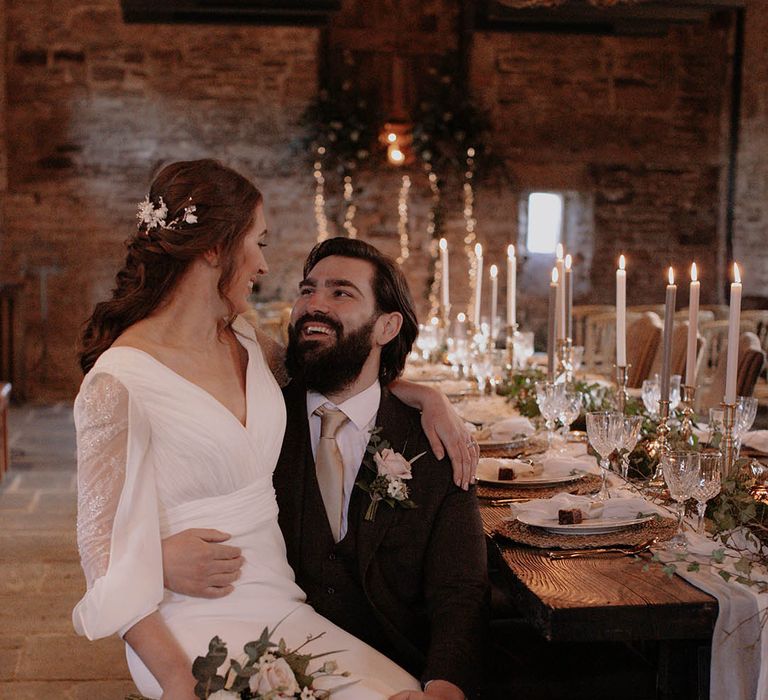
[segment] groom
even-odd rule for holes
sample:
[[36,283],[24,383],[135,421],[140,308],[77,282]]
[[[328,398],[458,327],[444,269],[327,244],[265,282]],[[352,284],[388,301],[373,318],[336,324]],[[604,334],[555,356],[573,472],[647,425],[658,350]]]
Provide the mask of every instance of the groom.
[[[279,507],[279,522],[286,541],[288,559],[309,603],[321,614],[399,663],[423,681],[424,693],[404,692],[394,697],[457,700],[476,691],[486,609],[487,580],[484,542],[474,489],[467,492],[453,485],[449,463],[435,460],[415,409],[408,408],[383,387],[399,376],[418,330],[409,289],[400,268],[371,245],[358,240],[334,237],[316,246],[306,261],[298,299],[292,311],[287,361],[294,379],[284,391],[287,410],[286,435],[273,479]],[[399,456],[411,461],[411,478],[403,479],[413,508],[398,500],[372,502],[371,494],[357,483],[369,484],[382,470],[407,475],[407,466]],[[373,428],[378,439],[386,440],[394,451],[376,459],[366,450]],[[390,494],[401,495],[396,484]]]

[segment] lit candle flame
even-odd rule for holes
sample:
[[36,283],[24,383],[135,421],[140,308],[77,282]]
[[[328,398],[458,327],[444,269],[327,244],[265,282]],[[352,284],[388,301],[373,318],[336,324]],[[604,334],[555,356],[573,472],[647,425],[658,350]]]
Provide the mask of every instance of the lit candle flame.
[[462,312],[459,312],[457,316],[457,321],[460,323],[464,323],[466,320],[466,314]]
[[438,325],[439,321],[440,320],[436,317],[432,317],[430,320],[431,325],[435,326]]
[[559,277],[557,267],[553,267],[552,272],[552,284],[557,284],[558,282]]
[[697,273],[697,267],[695,262],[693,262],[691,268],[691,281],[696,281],[698,280]]
[[510,244],[507,248],[507,255],[509,259],[514,259],[515,257],[515,249],[514,245]]
[[669,285],[674,285],[674,272],[672,267],[670,266],[668,269],[668,277]]
[[625,267],[625,256],[621,253],[619,260],[619,269],[624,271]]
[[498,274],[498,269],[497,265],[493,264],[490,267],[490,278],[493,279],[497,278]]
[[734,265],[733,270],[734,278],[734,282],[740,284],[741,282],[741,278],[738,266],[735,262]]
[[570,270],[572,266],[572,256],[568,253],[565,257],[565,263],[564,261],[565,268],[566,270]]
[[562,243],[558,243],[556,247],[556,257],[558,261],[562,261],[563,260],[564,250]]
[[439,242],[439,246],[441,250],[447,250],[447,241],[445,238],[441,238]]
[[478,242],[475,246],[475,254],[477,258],[481,258],[483,255],[483,249],[481,244],[479,243]]

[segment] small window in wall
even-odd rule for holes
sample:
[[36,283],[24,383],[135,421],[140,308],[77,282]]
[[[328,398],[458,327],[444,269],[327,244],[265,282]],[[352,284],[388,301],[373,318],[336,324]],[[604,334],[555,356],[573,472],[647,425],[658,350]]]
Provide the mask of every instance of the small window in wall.
[[557,244],[561,241],[563,222],[563,195],[549,192],[534,192],[528,195],[528,207],[526,243],[527,250],[531,253],[555,254]]

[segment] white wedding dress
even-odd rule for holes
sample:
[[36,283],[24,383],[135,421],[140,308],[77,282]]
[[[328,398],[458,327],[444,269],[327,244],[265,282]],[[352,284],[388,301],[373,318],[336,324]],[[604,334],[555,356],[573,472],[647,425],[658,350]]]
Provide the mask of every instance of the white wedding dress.
[[[284,541],[277,522],[277,507],[271,479],[281,448],[286,418],[282,395],[266,363],[251,326],[239,317],[233,326],[249,357],[246,379],[247,420],[245,427],[214,397],[140,349],[118,346],[105,351],[84,379],[75,405],[78,451],[78,542],[88,590],[72,612],[76,631],[92,639],[123,632],[157,609],[191,660],[207,652],[209,640],[216,635],[226,642],[230,657],[241,656],[244,643],[258,638],[265,626],[272,628],[282,619],[275,636],[284,638],[291,649],[303,643],[308,635],[325,634],[304,650],[316,653],[345,650],[314,662],[317,666],[332,658],[351,678],[334,678],[326,688],[356,680],[357,684],[332,694],[336,700],[380,700],[402,689],[419,689],[416,679],[374,649],[340,629],[309,607],[288,563]],[[229,544],[241,547],[245,562],[232,594],[218,599],[194,598],[170,592],[163,587],[161,539],[188,528],[215,528],[232,534]],[[160,686],[130,646],[126,645],[129,668],[140,693],[152,698],[160,697]]]

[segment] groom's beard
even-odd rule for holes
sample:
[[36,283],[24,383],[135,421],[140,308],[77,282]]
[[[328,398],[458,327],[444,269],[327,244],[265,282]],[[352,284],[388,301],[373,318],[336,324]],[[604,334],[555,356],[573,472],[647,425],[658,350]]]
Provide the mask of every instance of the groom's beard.
[[[289,340],[286,358],[286,365],[291,376],[302,376],[307,387],[324,395],[336,393],[346,388],[357,379],[372,349],[371,338],[377,317],[373,317],[361,327],[346,334],[340,323],[322,314],[307,314],[296,321],[289,329]],[[326,345],[319,341],[300,338],[300,332],[303,326],[314,321],[325,323],[333,328],[336,334],[336,343]]]

